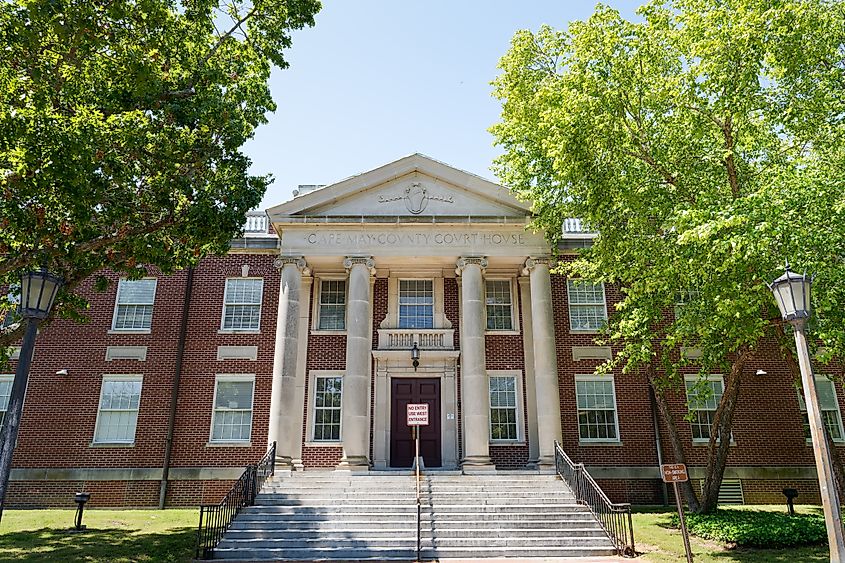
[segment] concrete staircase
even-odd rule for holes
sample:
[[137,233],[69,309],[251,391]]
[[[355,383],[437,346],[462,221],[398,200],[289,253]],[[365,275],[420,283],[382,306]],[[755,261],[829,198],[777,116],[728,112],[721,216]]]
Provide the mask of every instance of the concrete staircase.
[[[408,475],[371,474],[363,475],[335,472],[303,472],[268,481],[252,507],[245,508],[233,523],[215,552],[215,558],[236,560],[414,560],[416,544],[416,510],[414,478]],[[424,476],[422,483],[422,559],[504,557],[593,557],[615,554],[613,546],[588,509],[576,504],[568,487],[556,476],[525,472],[492,475],[467,475],[436,473]]]

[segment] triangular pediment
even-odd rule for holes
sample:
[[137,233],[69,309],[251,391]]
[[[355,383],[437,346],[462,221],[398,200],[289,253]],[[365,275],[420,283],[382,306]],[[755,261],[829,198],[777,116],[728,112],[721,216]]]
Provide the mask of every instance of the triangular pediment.
[[375,169],[296,197],[292,200],[266,210],[274,223],[305,217],[349,218],[381,216],[401,218],[407,216],[410,221],[420,217],[455,218],[490,217],[529,217],[531,213],[529,205],[515,199],[506,188],[477,176],[450,166],[420,154],[414,154]]

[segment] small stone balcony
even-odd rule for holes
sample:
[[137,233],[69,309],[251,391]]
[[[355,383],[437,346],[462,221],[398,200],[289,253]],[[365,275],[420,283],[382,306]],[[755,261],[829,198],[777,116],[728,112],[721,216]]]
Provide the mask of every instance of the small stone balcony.
[[378,330],[378,350],[410,350],[416,342],[419,350],[454,350],[454,329],[409,329],[386,328]]

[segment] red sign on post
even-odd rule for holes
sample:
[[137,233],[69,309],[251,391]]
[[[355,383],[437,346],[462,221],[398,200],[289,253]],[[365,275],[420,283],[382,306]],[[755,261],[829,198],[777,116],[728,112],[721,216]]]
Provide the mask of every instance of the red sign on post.
[[684,482],[688,481],[688,476],[686,466],[683,464],[665,464],[660,466],[664,483],[665,482],[669,483],[678,482]]
[[417,404],[409,403],[407,406],[407,426],[420,426],[429,425],[429,406],[427,403]]

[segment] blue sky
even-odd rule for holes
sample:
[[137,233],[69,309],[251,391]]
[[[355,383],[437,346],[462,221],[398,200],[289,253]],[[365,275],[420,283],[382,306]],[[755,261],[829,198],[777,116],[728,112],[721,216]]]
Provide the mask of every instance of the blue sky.
[[[272,173],[275,179],[264,198],[262,209],[288,200],[298,184],[329,184],[418,151],[464,170],[495,180],[489,166],[499,152],[486,129],[499,119],[500,103],[491,97],[491,82],[498,73],[497,62],[506,51],[513,33],[519,29],[536,29],[543,23],[564,29],[569,21],[583,19],[593,13],[594,1],[491,1],[325,0],[323,10],[317,15],[315,27],[294,33],[293,47],[286,55],[291,67],[274,71],[270,86],[279,108],[244,149],[253,160],[252,173]],[[640,0],[614,0],[606,2],[631,18]]]

